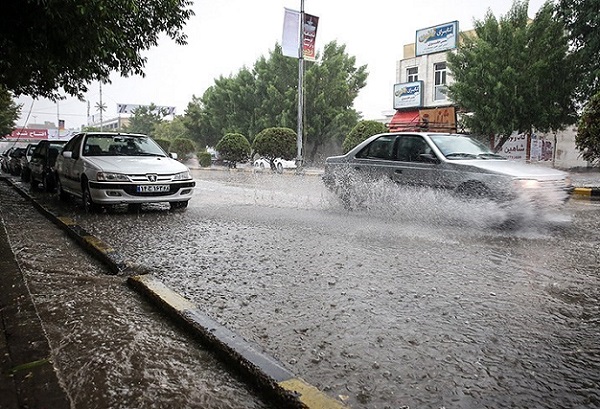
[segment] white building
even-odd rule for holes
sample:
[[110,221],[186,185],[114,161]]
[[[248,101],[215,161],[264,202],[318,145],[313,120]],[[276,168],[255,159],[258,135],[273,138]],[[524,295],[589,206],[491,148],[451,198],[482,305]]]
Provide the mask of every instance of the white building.
[[[396,63],[396,83],[393,88],[395,113],[388,123],[389,131],[416,130],[424,130],[444,132],[464,132],[457,120],[459,108],[447,95],[447,86],[452,83],[452,75],[447,66],[447,55],[459,46],[459,26],[457,20],[432,27],[417,30],[414,43],[406,44],[403,49],[403,58]],[[581,158],[575,144],[576,128],[570,127],[564,131],[549,134],[537,133],[523,146],[521,138],[517,135],[504,145],[500,153],[516,160],[539,162],[562,168],[589,167],[588,163]],[[475,35],[473,31],[460,34],[462,35]]]

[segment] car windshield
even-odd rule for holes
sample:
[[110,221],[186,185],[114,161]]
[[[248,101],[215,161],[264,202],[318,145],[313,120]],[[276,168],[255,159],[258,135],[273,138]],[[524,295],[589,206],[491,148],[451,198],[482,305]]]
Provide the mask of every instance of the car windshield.
[[150,138],[146,136],[118,135],[88,135],[85,141],[83,152],[83,156],[157,156],[164,157],[166,154],[159,145]]
[[494,153],[483,144],[467,136],[459,135],[430,135],[431,139],[437,147],[447,159],[504,159],[502,156]]

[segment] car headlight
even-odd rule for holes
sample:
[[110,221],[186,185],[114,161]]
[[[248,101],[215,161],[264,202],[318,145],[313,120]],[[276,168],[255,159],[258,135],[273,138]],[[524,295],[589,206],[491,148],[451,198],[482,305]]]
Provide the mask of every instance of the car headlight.
[[191,179],[191,176],[189,171],[183,171],[185,172],[181,172],[174,175],[173,180],[186,180]]
[[97,181],[116,182],[128,182],[130,181],[127,175],[122,174],[118,173],[108,172],[97,172],[96,177]]
[[540,187],[540,184],[538,180],[532,179],[515,179],[513,182],[516,187],[522,189],[536,189]]

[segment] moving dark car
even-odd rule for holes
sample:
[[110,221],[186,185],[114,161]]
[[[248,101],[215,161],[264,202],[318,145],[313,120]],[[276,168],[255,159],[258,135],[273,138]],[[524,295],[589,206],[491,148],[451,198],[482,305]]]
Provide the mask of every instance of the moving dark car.
[[40,183],[42,183],[44,192],[52,192],[56,187],[56,176],[54,166],[59,153],[67,141],[56,141],[44,140],[39,143],[34,150],[32,156],[29,166],[30,170],[30,181],[32,189],[36,189]]

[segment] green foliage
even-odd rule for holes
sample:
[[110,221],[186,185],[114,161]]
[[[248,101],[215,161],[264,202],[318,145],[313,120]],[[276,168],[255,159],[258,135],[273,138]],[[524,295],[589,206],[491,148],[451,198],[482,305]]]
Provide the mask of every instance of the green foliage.
[[552,5],[548,3],[542,7],[531,23],[527,15],[528,3],[516,1],[508,14],[498,20],[489,11],[483,21],[475,21],[476,36],[471,37],[463,36],[463,42],[456,54],[448,53],[449,66],[455,82],[449,86],[449,93],[452,99],[470,115],[462,117],[466,126],[471,132],[486,135],[502,135],[499,146],[515,131],[522,133],[530,133],[535,129],[542,131],[558,130],[567,124],[573,123],[575,110],[572,99],[575,79],[571,74],[571,63],[568,57],[568,43],[562,23],[553,17]]
[[292,129],[280,127],[274,127],[272,128],[266,128],[259,133],[254,140],[252,148],[254,154],[257,154],[272,162],[275,158],[281,158],[286,160],[290,160],[294,159],[296,154],[297,134]]
[[195,144],[190,138],[177,138],[172,141],[169,148],[169,152],[177,153],[178,159],[183,160],[190,157],[194,154],[197,148]]
[[82,128],[82,132],[101,132],[101,131],[100,127],[90,126],[83,126]]
[[12,96],[10,92],[8,91],[0,84],[0,137],[7,135],[11,133],[15,127],[15,124],[19,116],[21,110],[21,106],[15,103]]
[[212,158],[210,153],[206,151],[199,151],[198,153],[197,151],[197,156],[199,163],[201,167],[209,167],[211,166]]
[[190,133],[184,123],[183,116],[177,116],[171,121],[164,120],[158,122],[154,124],[153,137],[165,139],[169,140],[173,140],[180,137],[190,138]]
[[156,143],[158,143],[165,152],[169,153],[169,149],[171,144],[171,140],[162,138],[153,138]]
[[573,74],[579,80],[576,84],[578,101],[583,103],[600,91],[600,12],[600,0],[559,0],[557,6],[558,14],[566,26],[575,67],[571,70]]
[[117,70],[122,76],[141,75],[147,58],[142,55],[150,48],[158,44],[158,39],[165,34],[179,44],[186,44],[186,35],[182,33],[183,26],[194,13],[190,8],[193,3],[189,0],[165,0],[123,1],[117,2],[106,0],[87,1],[79,0],[47,1],[29,0],[3,0],[2,23],[0,27],[0,47],[2,54],[0,61],[0,83],[15,94],[60,99],[64,93],[82,98],[92,81],[110,82],[110,74]]
[[350,131],[344,140],[342,146],[344,153],[346,153],[354,147],[371,136],[382,133],[388,132],[388,131],[384,123],[370,120],[363,120],[357,123],[354,128]]
[[576,136],[576,146],[582,153],[583,159],[592,162],[600,163],[600,91],[592,97],[586,106],[578,125],[578,132]]
[[220,157],[224,160],[228,161],[235,166],[235,163],[244,161],[249,158],[251,150],[250,144],[246,137],[239,133],[228,133],[222,137],[220,141],[217,144],[215,148],[219,153]]
[[149,106],[141,106],[136,109],[130,118],[129,123],[124,129],[126,132],[143,134],[154,137],[159,135],[155,135],[155,128],[159,127],[164,120],[166,113],[163,109],[157,109],[156,105],[152,104]]
[[[263,56],[256,61],[252,70],[243,67],[238,73],[227,78],[221,77],[215,80],[215,84],[207,89],[201,98],[195,98],[188,106],[185,116],[185,123],[193,138],[209,146],[213,144],[216,136],[231,132],[245,134],[252,141],[261,130],[274,126],[297,129],[298,60],[281,55],[281,46],[277,45],[267,58]],[[306,139],[314,147],[310,153],[311,161],[319,148],[328,141],[341,141],[358,120],[359,115],[353,108],[353,103],[359,92],[366,84],[366,66],[356,67],[356,59],[346,54],[345,46],[332,42],[325,46],[323,54],[318,62],[305,62],[305,117],[304,130]]]

